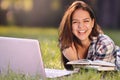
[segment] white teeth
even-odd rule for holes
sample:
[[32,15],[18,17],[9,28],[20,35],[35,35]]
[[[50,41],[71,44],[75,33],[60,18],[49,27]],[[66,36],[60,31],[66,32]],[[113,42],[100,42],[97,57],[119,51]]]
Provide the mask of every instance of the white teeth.
[[78,31],[81,33],[86,32],[84,31]]

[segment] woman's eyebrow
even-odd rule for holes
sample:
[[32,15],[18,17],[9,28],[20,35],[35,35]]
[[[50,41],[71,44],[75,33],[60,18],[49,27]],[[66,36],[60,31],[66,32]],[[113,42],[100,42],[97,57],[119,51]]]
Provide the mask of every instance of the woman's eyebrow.
[[86,19],[82,19],[85,20],[90,20],[90,18],[84,18]]
[[[85,19],[81,19],[84,20],[90,20],[90,18],[83,18]],[[78,21],[78,19],[72,19],[72,21]]]
[[72,21],[79,21],[76,19],[72,19]]

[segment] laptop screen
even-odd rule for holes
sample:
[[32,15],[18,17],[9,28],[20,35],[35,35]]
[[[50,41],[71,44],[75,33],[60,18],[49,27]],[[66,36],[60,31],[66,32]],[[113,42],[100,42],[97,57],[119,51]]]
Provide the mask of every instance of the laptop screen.
[[43,64],[41,54],[41,52],[38,40],[30,39],[13,38],[9,37],[0,37],[0,72],[2,73],[6,73],[9,69],[13,71],[13,72],[25,74],[34,75],[39,74],[44,77],[45,75],[44,67]]

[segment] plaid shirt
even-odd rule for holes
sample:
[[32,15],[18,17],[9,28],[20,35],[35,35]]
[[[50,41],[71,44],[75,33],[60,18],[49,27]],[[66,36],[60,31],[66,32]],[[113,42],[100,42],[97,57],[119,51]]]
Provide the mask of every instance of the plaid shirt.
[[[93,60],[91,61],[97,60],[101,60],[114,63],[116,65],[116,69],[119,70],[120,70],[120,48],[114,44],[113,40],[111,38],[104,34],[100,34],[98,37],[93,37],[93,41],[92,41],[88,50],[88,53],[86,59]],[[66,58],[65,59],[68,61]],[[65,66],[67,66],[66,64]]]
[[94,60],[101,60],[110,62],[114,63],[115,62],[115,58],[116,46],[112,40],[113,39],[110,39],[107,35],[101,34],[97,37],[99,38],[93,38],[93,40],[90,45],[88,52],[87,59]]

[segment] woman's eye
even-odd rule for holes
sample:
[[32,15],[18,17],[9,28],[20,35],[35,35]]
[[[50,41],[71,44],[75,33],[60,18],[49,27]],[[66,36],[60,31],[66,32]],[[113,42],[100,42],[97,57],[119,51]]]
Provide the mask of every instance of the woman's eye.
[[74,21],[71,23],[75,24],[73,23],[78,23]]
[[90,22],[87,20],[85,21],[83,22]]

